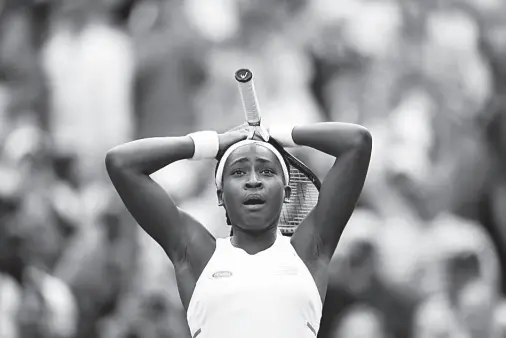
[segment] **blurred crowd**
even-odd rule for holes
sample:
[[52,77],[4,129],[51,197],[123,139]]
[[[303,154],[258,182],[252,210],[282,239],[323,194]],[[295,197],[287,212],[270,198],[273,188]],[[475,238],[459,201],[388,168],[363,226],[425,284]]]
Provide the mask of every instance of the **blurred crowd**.
[[[104,154],[112,146],[140,137],[183,135],[194,130],[211,129],[224,131],[243,122],[242,108],[233,74],[240,67],[252,68],[262,111],[268,125],[325,121],[354,122],[368,127],[374,136],[373,158],[362,196],[331,262],[330,281],[319,338],[506,338],[506,0],[497,0],[77,0],[0,0],[0,338],[190,338],[171,263],[157,244],[139,229],[122,205],[105,175]],[[218,207],[209,162],[181,161],[152,175],[182,207],[204,223],[215,236],[228,236],[224,212]],[[296,149],[297,154],[323,178],[333,160],[306,149]]]

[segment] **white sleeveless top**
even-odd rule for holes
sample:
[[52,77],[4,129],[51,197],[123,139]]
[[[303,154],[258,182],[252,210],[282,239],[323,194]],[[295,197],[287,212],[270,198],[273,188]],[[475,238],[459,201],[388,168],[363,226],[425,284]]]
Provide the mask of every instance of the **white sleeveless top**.
[[263,337],[282,338],[315,338],[319,329],[322,310],[322,304],[318,289],[311,274],[290,243],[290,239],[278,233],[275,243],[267,249],[254,255],[250,255],[243,250],[232,245],[229,237],[217,239],[214,253],[198,280],[188,307],[187,320],[193,338],[259,338]]

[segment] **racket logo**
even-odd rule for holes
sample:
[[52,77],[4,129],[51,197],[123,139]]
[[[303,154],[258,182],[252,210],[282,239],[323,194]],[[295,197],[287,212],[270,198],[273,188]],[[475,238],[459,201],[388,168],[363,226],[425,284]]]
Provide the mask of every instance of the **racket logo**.
[[212,274],[212,278],[216,279],[221,278],[231,277],[232,276],[232,272],[228,271],[219,271]]
[[237,81],[245,83],[250,81],[252,78],[252,73],[250,70],[246,69],[240,69],[236,72],[235,77]]

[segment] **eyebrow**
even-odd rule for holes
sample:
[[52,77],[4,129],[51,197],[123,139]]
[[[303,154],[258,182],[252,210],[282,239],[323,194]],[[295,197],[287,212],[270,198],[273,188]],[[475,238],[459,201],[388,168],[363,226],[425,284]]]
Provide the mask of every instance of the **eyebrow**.
[[[242,157],[240,158],[235,160],[229,165],[231,166],[235,164],[240,163],[250,162],[250,159],[247,157]],[[261,157],[259,157],[255,159],[256,162],[272,164],[273,163],[271,160]]]

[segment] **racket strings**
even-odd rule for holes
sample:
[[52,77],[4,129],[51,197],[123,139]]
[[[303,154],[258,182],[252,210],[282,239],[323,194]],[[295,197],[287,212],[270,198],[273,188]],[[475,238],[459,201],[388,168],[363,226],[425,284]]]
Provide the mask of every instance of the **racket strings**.
[[290,168],[290,185],[292,190],[291,194],[290,201],[283,206],[279,226],[282,233],[290,234],[294,232],[297,227],[315,206],[318,200],[319,192],[317,188],[304,172],[292,166]]

